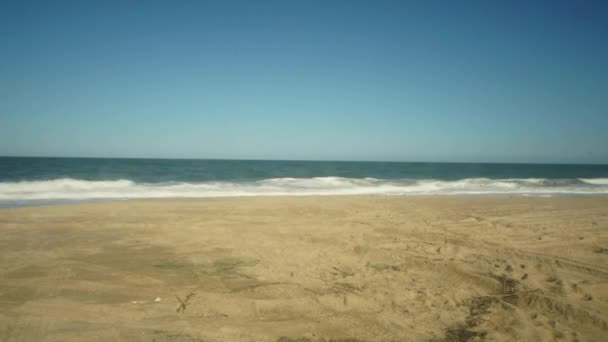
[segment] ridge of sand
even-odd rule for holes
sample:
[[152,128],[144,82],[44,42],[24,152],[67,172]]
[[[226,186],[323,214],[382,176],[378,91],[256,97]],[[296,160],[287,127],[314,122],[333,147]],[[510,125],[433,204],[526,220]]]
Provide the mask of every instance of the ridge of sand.
[[[442,197],[403,197],[347,196],[343,197],[299,197],[145,200],[28,208],[0,209],[0,341],[363,341],[600,341],[608,335],[608,198]],[[185,310],[176,311],[185,300]]]

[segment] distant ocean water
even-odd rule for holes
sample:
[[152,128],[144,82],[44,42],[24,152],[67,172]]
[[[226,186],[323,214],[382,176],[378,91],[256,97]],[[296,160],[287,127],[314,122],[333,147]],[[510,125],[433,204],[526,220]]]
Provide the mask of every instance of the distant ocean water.
[[0,206],[18,206],[88,200],[144,198],[295,195],[341,195],[358,194],[403,195],[504,194],[535,196],[580,195],[608,195],[608,165],[493,164],[461,163],[356,162],[304,161],[211,160],[135,159],[56,158],[0,157]]

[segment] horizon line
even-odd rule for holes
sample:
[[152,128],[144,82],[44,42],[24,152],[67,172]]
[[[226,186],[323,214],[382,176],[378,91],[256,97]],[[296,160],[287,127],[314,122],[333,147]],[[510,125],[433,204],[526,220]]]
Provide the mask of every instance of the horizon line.
[[385,160],[342,160],[320,159],[281,159],[275,158],[267,159],[245,158],[194,158],[172,157],[112,157],[68,156],[34,156],[12,155],[0,155],[0,158],[41,158],[64,159],[125,159],[148,160],[178,160],[223,161],[273,161],[296,162],[333,162],[356,163],[392,163],[445,164],[496,164],[519,165],[588,165],[607,166],[608,162],[604,163],[575,163],[553,162],[485,162],[463,161],[407,161]]

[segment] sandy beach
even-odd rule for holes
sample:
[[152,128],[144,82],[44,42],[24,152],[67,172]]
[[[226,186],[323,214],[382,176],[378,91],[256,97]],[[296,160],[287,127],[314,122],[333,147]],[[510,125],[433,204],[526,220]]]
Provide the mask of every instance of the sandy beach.
[[608,335],[608,198],[456,197],[411,197],[347,196],[343,197],[273,197],[122,201],[58,206],[0,209],[0,341],[463,341],[601,341]]

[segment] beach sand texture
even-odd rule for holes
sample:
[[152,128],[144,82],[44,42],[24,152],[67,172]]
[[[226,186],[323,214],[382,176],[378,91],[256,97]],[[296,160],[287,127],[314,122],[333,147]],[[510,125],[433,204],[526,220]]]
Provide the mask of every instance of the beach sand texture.
[[124,201],[58,206],[0,209],[0,341],[505,341],[607,341],[608,330],[608,198],[436,197],[347,196],[343,197],[270,197]]

